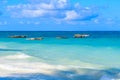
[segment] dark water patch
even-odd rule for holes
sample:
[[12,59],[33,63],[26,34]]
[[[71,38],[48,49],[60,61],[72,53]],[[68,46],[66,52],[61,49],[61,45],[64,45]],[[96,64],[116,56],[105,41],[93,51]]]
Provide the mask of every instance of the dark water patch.
[[24,50],[16,49],[0,49],[0,51],[22,51]]
[[46,37],[54,37],[58,36],[73,37],[75,33],[76,34],[87,34],[91,35],[87,38],[120,38],[120,31],[0,31],[0,36],[1,34],[0,38],[7,38],[12,35],[27,35],[27,37],[41,37],[39,36]]

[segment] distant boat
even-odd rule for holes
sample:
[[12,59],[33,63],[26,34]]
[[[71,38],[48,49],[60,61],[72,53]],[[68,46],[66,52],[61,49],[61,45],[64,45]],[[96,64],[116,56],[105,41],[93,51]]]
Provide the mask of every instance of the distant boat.
[[60,39],[67,39],[69,37],[62,36],[58,36],[55,38]]
[[86,38],[90,36],[89,34],[76,34],[72,37],[77,38]]
[[24,35],[12,35],[14,36],[9,36],[9,38],[26,38],[28,36]]
[[45,38],[42,37],[38,37],[40,38],[28,38],[25,40],[43,40]]

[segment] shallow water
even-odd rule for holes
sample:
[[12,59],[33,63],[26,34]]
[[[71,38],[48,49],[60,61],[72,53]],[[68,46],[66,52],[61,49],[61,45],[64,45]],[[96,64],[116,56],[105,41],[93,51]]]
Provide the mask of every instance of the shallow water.
[[15,80],[13,79],[20,80],[68,80],[119,80],[120,78],[120,48],[120,38],[112,37],[114,38],[91,38],[79,39],[75,39],[71,37],[67,39],[58,39],[51,37],[46,37],[41,41],[31,41],[24,39],[18,39],[4,38],[0,38],[0,76],[1,76],[0,80]]

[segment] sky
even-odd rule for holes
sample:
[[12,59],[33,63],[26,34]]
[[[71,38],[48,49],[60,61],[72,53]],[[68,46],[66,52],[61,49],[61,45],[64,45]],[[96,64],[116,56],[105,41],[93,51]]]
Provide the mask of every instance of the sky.
[[120,22],[119,24],[120,18],[120,9],[119,0],[0,0],[0,31],[120,31]]

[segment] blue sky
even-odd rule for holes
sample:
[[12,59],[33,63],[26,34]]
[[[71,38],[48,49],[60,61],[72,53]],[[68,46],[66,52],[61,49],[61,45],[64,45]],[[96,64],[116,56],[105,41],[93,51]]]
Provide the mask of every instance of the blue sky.
[[119,24],[120,18],[120,9],[119,0],[0,0],[0,31],[42,31],[84,31],[110,31],[120,30],[120,22]]

